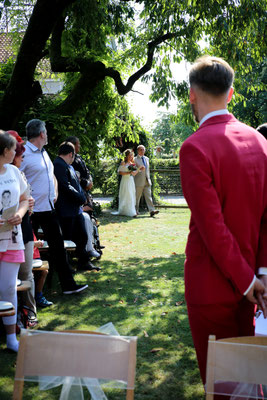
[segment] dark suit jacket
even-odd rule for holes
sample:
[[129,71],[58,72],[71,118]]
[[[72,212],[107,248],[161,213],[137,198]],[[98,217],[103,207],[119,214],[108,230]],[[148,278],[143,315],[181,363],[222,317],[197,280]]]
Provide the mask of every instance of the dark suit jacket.
[[60,157],[56,157],[54,161],[54,172],[58,182],[58,198],[55,204],[56,210],[60,217],[73,217],[79,214],[81,205],[85,203],[86,199],[83,191],[81,187],[77,176],[73,168],[69,165]]
[[238,121],[230,114],[210,118],[190,137],[183,144],[180,153],[180,162],[182,186],[184,194],[191,211],[190,231],[186,249],[185,276],[186,296],[187,302],[191,304],[203,304],[232,303],[240,300],[252,281],[254,274],[260,266],[267,266],[267,142],[265,138],[253,129]]
[[79,175],[80,183],[81,187],[85,190],[88,185],[92,182],[92,177],[89,170],[86,165],[85,161],[83,159],[79,154],[75,154],[75,157],[73,162],[72,165],[75,171],[78,171]]

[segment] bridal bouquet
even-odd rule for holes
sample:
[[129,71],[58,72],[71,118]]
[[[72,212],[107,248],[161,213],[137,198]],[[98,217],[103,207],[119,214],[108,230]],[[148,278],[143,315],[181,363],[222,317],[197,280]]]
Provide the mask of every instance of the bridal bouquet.
[[131,164],[128,166],[128,170],[131,171],[136,171],[138,169],[135,164]]

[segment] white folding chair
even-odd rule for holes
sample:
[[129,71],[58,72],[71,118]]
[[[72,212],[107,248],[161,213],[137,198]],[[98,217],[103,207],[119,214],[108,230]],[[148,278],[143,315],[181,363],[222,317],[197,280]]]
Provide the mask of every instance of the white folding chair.
[[[217,340],[212,334],[209,338],[208,348],[207,369],[206,394],[206,400],[213,400],[215,394],[220,395],[227,395],[233,399],[262,399],[259,394],[262,389],[263,385],[267,385],[267,336],[257,337],[240,337]],[[264,395],[264,399],[267,398],[267,395]]]
[[125,382],[126,394],[126,400],[134,400],[134,386],[136,362],[136,337],[113,336],[91,332],[82,331],[60,332],[33,331],[23,330],[21,336],[16,368],[15,380],[13,396],[13,400],[22,399],[24,380],[33,381],[37,381],[36,377],[45,376],[58,377],[68,377],[101,379],[101,382],[107,382],[107,387],[113,381]]

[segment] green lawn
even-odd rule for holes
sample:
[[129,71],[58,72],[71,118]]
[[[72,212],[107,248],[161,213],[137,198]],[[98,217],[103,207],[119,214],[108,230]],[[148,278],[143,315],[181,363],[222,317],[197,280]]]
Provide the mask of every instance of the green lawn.
[[[137,219],[110,215],[109,211],[102,213],[100,230],[101,241],[106,247],[100,263],[102,272],[87,272],[75,275],[77,282],[88,283],[89,289],[82,294],[73,296],[62,296],[56,279],[53,279],[53,289],[46,292],[47,298],[55,303],[52,308],[38,311],[39,329],[46,330],[81,329],[93,330],[111,321],[121,335],[138,335],[137,358],[137,368],[135,400],[202,400],[204,396],[191,337],[184,298],[183,264],[186,239],[188,231],[189,213],[188,209],[162,209],[157,217],[151,218],[146,214],[142,214]],[[0,399],[5,400],[11,398],[16,357],[5,350],[5,338],[1,336],[0,351]],[[60,390],[56,389],[46,392],[39,392],[35,384],[25,383],[24,399],[58,399]],[[125,399],[125,392],[108,392],[109,400]],[[89,393],[85,392],[85,398],[89,399]]]

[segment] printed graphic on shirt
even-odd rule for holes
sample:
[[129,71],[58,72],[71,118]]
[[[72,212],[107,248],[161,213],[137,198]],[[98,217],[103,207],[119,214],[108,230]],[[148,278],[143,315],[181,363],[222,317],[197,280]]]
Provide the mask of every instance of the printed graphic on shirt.
[[[1,196],[0,195],[1,200],[1,204],[2,206],[0,212],[1,218],[6,221],[15,214],[17,207],[17,205],[11,206],[11,191],[9,190],[3,190]],[[17,226],[13,226],[6,222],[4,224],[0,226],[0,232],[7,232],[12,231],[12,235],[11,237],[12,243],[17,243],[18,228]],[[10,236],[9,234],[0,238],[0,241],[7,240],[9,240]],[[11,179],[10,178],[9,183],[13,180]]]

